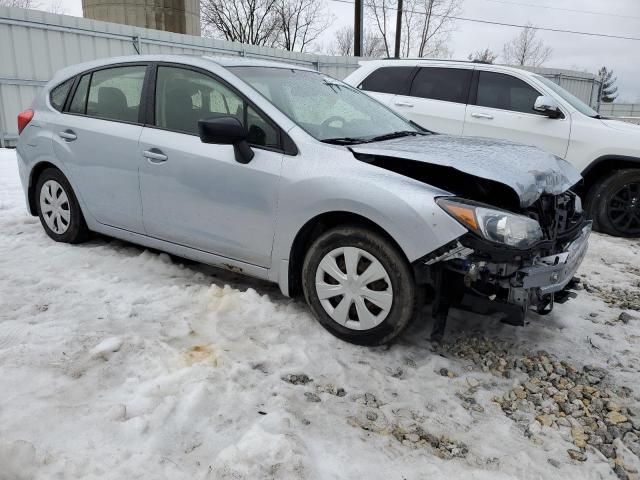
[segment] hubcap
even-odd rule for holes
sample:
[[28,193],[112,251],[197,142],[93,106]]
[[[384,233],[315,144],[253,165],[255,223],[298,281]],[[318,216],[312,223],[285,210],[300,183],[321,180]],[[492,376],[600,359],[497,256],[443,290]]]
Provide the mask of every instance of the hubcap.
[[640,183],[631,183],[626,185],[615,194],[611,198],[608,205],[608,215],[610,220],[617,230],[625,234],[640,234]]
[[352,330],[366,330],[376,327],[385,320],[393,304],[393,292],[389,275],[381,263],[372,255],[364,250],[354,247],[340,247],[326,254],[319,264],[316,273],[315,284],[317,294],[322,306],[330,317],[339,324]]
[[44,183],[40,192],[40,208],[46,225],[55,233],[60,235],[66,232],[70,223],[70,207],[67,195],[61,185],[54,180],[49,180]]

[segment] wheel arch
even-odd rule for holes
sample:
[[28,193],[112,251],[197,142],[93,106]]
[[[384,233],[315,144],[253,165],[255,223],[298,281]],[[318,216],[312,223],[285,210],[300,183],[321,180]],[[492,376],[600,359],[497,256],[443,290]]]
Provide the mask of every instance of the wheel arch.
[[38,215],[37,211],[36,186],[39,178],[43,171],[49,168],[54,168],[64,173],[58,166],[48,161],[41,161],[35,165],[31,170],[29,178],[27,194],[29,211],[33,217]]
[[584,197],[592,187],[602,176],[617,170],[629,168],[635,168],[640,169],[640,157],[636,157],[619,155],[605,155],[596,159],[587,166],[581,174],[584,180],[582,184],[577,189],[577,193]]
[[364,227],[376,232],[392,243],[398,250],[402,256],[406,258],[404,251],[392,235],[379,225],[365,216],[355,213],[347,211],[332,211],[319,214],[307,221],[297,233],[292,244],[288,264],[288,296],[295,297],[302,294],[302,266],[307,251],[312,242],[320,235],[330,229],[342,225],[351,225]]

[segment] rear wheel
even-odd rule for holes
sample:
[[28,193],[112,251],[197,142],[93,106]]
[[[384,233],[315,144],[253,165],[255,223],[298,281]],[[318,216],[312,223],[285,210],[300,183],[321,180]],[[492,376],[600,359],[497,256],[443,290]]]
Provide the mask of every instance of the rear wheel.
[[593,185],[587,197],[587,210],[594,222],[594,228],[598,231],[615,236],[626,237],[640,237],[640,169],[623,169],[614,172]]
[[67,243],[79,243],[86,240],[89,232],[75,195],[66,177],[58,170],[54,168],[48,168],[41,173],[36,186],[37,212],[45,232],[55,241]]
[[314,241],[307,253],[303,267],[303,287],[306,299],[312,311],[321,324],[335,336],[349,342],[362,345],[376,345],[386,343],[396,337],[413,319],[417,311],[418,298],[412,271],[405,258],[392,243],[382,236],[368,229],[357,227],[338,227],[324,233]]

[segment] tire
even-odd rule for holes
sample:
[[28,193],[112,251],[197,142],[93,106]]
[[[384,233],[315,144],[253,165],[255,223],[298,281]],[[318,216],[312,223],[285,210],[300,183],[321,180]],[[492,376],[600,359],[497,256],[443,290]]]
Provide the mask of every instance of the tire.
[[[58,242],[76,244],[87,240],[89,236],[89,231],[82,213],[79,204],[71,186],[60,170],[53,168],[48,168],[42,172],[37,181],[35,195],[38,216],[43,227],[48,236]],[[55,202],[60,200],[59,205]]]
[[614,172],[596,182],[590,189],[586,198],[586,211],[593,221],[594,230],[614,236],[632,238],[640,238],[640,169],[622,169]]
[[[319,236],[308,249],[303,265],[302,278],[304,295],[311,310],[322,326],[338,338],[354,344],[371,346],[387,343],[399,335],[415,317],[419,309],[419,298],[412,270],[404,256],[393,244],[381,235],[365,228],[344,226],[332,229]],[[337,268],[341,270],[330,276],[326,271],[327,264]],[[319,287],[323,291],[331,290],[330,296],[319,297]],[[373,280],[360,286],[361,281],[366,281],[365,275]],[[351,268],[347,268],[347,258],[356,260],[350,262]],[[340,323],[330,314],[331,309],[337,318],[342,319]],[[355,270],[357,275],[349,276],[347,272]],[[341,314],[347,311],[346,322]],[[364,291],[364,296],[358,294]]]

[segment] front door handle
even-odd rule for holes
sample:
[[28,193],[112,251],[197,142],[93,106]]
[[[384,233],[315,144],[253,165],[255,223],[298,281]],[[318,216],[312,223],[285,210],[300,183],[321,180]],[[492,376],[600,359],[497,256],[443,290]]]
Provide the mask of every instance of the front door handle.
[[399,101],[395,101],[397,102],[394,102],[396,106],[413,107],[414,107],[414,104],[407,102]]
[[148,159],[152,163],[162,163],[167,161],[168,157],[160,150],[156,148],[151,148],[153,149],[143,151],[143,156]]
[[494,118],[493,116],[488,114],[482,113],[471,113],[471,116],[475,118],[479,118],[491,120]]
[[68,129],[64,131],[58,133],[58,136],[67,141],[73,141],[77,139],[77,136],[72,130]]

